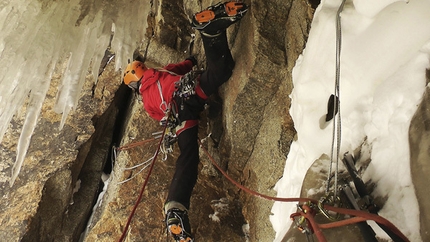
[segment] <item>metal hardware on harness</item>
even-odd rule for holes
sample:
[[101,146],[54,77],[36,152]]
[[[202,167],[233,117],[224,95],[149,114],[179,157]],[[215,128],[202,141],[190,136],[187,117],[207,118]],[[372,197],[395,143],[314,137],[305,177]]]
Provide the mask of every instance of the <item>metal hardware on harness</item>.
[[164,155],[163,160],[166,160],[167,158],[167,154],[173,152],[173,146],[174,144],[177,140],[177,136],[175,133],[174,129],[172,130],[171,128],[167,128],[167,129],[160,147],[161,150]]
[[190,71],[180,78],[180,80],[175,83],[176,91],[174,92],[174,96],[176,96],[187,99],[188,98],[192,95],[196,95],[195,88],[198,83],[197,78],[199,74],[199,72],[195,71]]
[[306,217],[301,215],[301,213],[311,213],[314,211],[308,211],[305,209],[303,209],[302,205],[297,204],[297,207],[300,212],[294,213],[290,215],[291,220],[292,220],[299,231],[304,234],[313,234],[313,229],[307,222],[307,221]]
[[339,197],[337,195],[336,198],[333,194],[329,193],[327,197],[321,197],[321,198],[318,203],[318,207],[321,212],[324,216],[330,220],[334,221],[338,219],[339,218],[339,214],[337,212],[335,216],[331,214],[324,208],[324,204],[331,204],[336,207],[340,207],[342,205]]
[[[167,154],[174,152],[173,151],[173,146],[174,144],[177,140],[176,129],[175,129],[177,126],[176,122],[176,118],[174,117],[170,114],[166,119],[162,118],[165,120],[160,121],[160,123],[165,122],[167,123],[162,124],[166,126],[166,130],[161,143],[160,144],[160,150],[164,155],[163,160],[164,162],[167,158]],[[163,134],[159,133],[154,133],[153,135],[157,138],[161,138]]]
[[[165,115],[160,122],[161,125],[166,126],[166,131],[160,148],[164,156],[163,160],[167,160],[167,154],[173,152],[173,144],[177,141],[176,128],[180,123],[178,109],[176,102],[172,100],[172,103],[168,106],[169,108],[165,113]],[[198,71],[190,71],[180,78],[180,80],[175,83],[175,92],[173,93],[173,97],[179,97],[181,100],[181,111],[184,107],[183,102],[191,96],[196,94],[195,89],[198,83],[197,77],[202,72]]]

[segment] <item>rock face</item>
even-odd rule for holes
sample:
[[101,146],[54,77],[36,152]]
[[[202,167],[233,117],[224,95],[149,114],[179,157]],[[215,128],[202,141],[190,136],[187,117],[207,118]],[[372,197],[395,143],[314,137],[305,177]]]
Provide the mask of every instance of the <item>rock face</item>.
[[[312,9],[304,2],[266,1],[255,1],[250,4],[251,8],[241,22],[229,28],[228,32],[230,47],[237,64],[232,77],[209,102],[209,107],[202,115],[200,126],[200,138],[204,140],[204,146],[219,163],[234,179],[258,192],[274,196],[273,187],[281,176],[289,146],[295,134],[292,122],[288,115],[289,101],[288,95],[291,91],[291,73],[295,60],[304,48],[307,33],[312,15]],[[191,224],[197,240],[208,241],[271,241],[275,236],[268,217],[272,203],[254,197],[241,191],[215,171],[206,155],[201,151],[201,172],[191,200],[190,216]],[[146,176],[142,174],[121,185],[113,185],[132,176],[140,169],[124,173],[120,170],[135,165],[149,159],[156,148],[156,142],[138,148],[119,152],[114,171],[115,175],[103,200],[101,211],[90,226],[86,241],[108,241],[119,238]],[[127,238],[131,241],[141,241],[142,237],[157,241],[166,239],[166,232],[162,225],[163,217],[162,210],[177,153],[163,162],[157,161],[150,177],[142,199],[132,220]],[[172,27],[167,20],[169,15],[180,15],[175,8],[163,9],[164,2],[159,10],[163,15],[164,22],[158,22],[159,16],[154,16],[154,22],[158,25],[153,27],[155,41],[150,43],[148,51],[148,61],[162,65],[168,63],[164,58],[166,46],[183,52],[185,46],[176,44],[187,42],[188,38],[186,26],[172,36],[179,36],[177,41],[171,41],[172,34],[166,36],[165,31],[172,31]],[[141,102],[134,100],[133,109],[127,123],[122,145],[150,138],[152,132],[160,129],[157,123],[152,120],[142,111]],[[201,67],[205,65],[201,41],[197,32],[194,51]],[[190,13],[198,11],[202,7],[185,3],[185,12]],[[169,53],[170,61],[179,61],[187,56],[176,56]],[[209,6],[209,2],[203,1],[201,6]]]
[[[101,175],[111,170],[111,148],[114,144],[121,145],[152,137],[151,133],[160,129],[157,123],[149,118],[142,108],[142,102],[130,94],[127,87],[120,85],[120,73],[114,71],[114,61],[109,63],[97,82],[88,74],[77,108],[68,118],[63,129],[58,131],[61,116],[52,111],[55,94],[61,78],[62,69],[57,70],[47,97],[22,170],[14,185],[10,188],[7,181],[13,165],[19,130],[26,110],[21,110],[15,118],[1,145],[1,223],[0,236],[8,241],[78,241],[89,219],[90,223],[85,236],[85,241],[111,241],[119,238],[145,179],[148,168],[139,174],[141,167],[129,170],[125,169],[143,162],[152,156],[157,146],[157,142],[118,152],[106,193],[91,218],[93,206],[101,189]],[[260,192],[275,195],[273,187],[281,175],[290,143],[295,133],[292,122],[288,114],[289,100],[288,95],[291,90],[291,70],[297,57],[304,48],[313,10],[304,1],[247,1],[250,10],[241,22],[228,29],[229,42],[236,64],[233,76],[210,100],[208,110],[202,113],[200,137],[211,154],[235,180]],[[196,239],[207,241],[227,240],[231,241],[260,240],[271,240],[274,235],[268,216],[272,203],[255,198],[238,190],[214,169],[206,155],[201,152],[201,173],[193,195],[190,217]],[[190,15],[214,3],[210,1],[165,1],[153,1],[147,19],[146,43],[150,40],[147,56],[149,65],[160,66],[180,61],[188,56],[187,50],[190,36],[194,32],[189,25]],[[176,152],[165,161],[157,160],[130,227],[127,239],[131,241],[158,241],[167,238],[163,222],[162,207],[174,168]],[[197,32],[193,52],[199,61],[199,67],[204,68],[205,60],[200,36]],[[119,182],[131,177],[130,181],[123,183]],[[83,14],[92,14],[84,9]]]
[[[11,188],[6,180],[1,181],[1,223],[0,236],[6,241],[72,241],[76,239],[84,228],[92,207],[91,202],[97,195],[100,179],[112,140],[115,123],[115,117],[119,112],[119,106],[123,106],[121,96],[126,97],[127,88],[119,88],[119,73],[114,72],[111,65],[100,77],[96,85],[90,74],[81,95],[78,108],[70,117],[61,131],[58,129],[61,116],[52,111],[53,103],[60,75],[55,76],[47,96],[38,125],[34,133],[24,165],[18,178]],[[2,177],[9,176],[14,159],[16,145],[19,135],[12,126],[1,144],[2,170]],[[22,123],[22,116],[17,116],[12,123],[18,128]],[[61,74],[61,69],[56,72]],[[73,193],[79,188],[79,192]]]
[[[415,191],[417,195],[417,198],[420,209],[421,237],[424,242],[430,240],[430,224],[429,219],[430,215],[429,202],[429,197],[430,189],[428,185],[430,181],[430,169],[429,165],[430,159],[430,110],[429,106],[430,100],[430,93],[428,85],[422,101],[413,118],[409,130],[409,136],[411,163],[412,180],[415,187]],[[427,71],[427,83],[430,83],[430,71]]]
[[[0,237],[6,241],[111,241],[119,239],[148,175],[150,161],[158,145],[157,140],[151,141],[152,133],[161,130],[160,126],[144,112],[141,101],[120,83],[120,72],[116,72],[112,60],[95,83],[91,75],[87,77],[79,103],[62,130],[58,129],[61,116],[52,112],[53,102],[62,71],[54,78],[22,170],[13,187],[9,187],[7,182],[14,160],[19,128],[22,124],[25,110],[19,110],[0,146],[0,196]],[[273,188],[282,174],[289,147],[295,135],[294,125],[289,115],[290,93],[292,89],[291,72],[297,58],[305,46],[316,1],[269,0],[265,1],[244,1],[251,6],[243,20],[228,29],[229,42],[236,65],[232,78],[220,88],[219,93],[210,98],[208,110],[203,111],[199,128],[203,146],[230,176],[241,184],[261,193],[274,196]],[[197,241],[273,241],[274,234],[269,218],[272,202],[260,199],[240,190],[216,171],[202,148],[199,178],[192,197],[190,213],[191,225]],[[159,66],[181,61],[190,54],[186,52],[192,31],[189,25],[189,18],[193,13],[211,5],[213,1],[169,0],[151,1],[153,10],[149,12],[146,44],[150,41],[147,53],[148,65]],[[154,165],[127,234],[127,241],[161,241],[167,238],[162,210],[178,152],[176,148],[163,162],[161,153]],[[423,147],[428,147],[429,137],[422,131],[429,129],[417,122],[411,126],[411,133],[422,135],[411,140],[411,148],[421,151],[412,155],[412,162],[417,165],[414,169],[429,174],[421,168],[428,159],[428,152]],[[193,52],[199,61],[199,67],[204,68],[205,60],[200,36],[197,32]],[[122,146],[149,139],[146,144],[113,153],[113,146]],[[103,186],[101,178],[103,173],[111,173],[103,197],[96,203]],[[428,120],[428,109],[424,104],[416,120]],[[417,192],[424,202],[426,197]]]

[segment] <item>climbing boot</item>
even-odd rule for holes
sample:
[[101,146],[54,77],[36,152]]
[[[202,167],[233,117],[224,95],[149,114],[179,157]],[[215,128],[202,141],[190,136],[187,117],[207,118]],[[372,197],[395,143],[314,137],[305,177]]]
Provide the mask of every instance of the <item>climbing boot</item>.
[[176,242],[193,242],[194,240],[191,234],[191,230],[187,213],[187,211],[176,208],[172,208],[166,212],[166,216],[165,221],[167,226],[168,232],[172,235]]
[[231,2],[218,3],[202,11],[197,13],[193,16],[192,23],[193,27],[203,33],[210,35],[214,35],[229,27],[232,24],[240,20],[244,16],[248,9],[245,3],[240,2],[230,1]]

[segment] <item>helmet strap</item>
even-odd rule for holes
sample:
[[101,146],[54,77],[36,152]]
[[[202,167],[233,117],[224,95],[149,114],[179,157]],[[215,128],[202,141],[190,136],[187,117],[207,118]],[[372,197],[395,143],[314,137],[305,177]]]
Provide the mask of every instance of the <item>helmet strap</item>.
[[139,89],[141,82],[141,80],[140,80],[136,82],[131,82],[131,83],[127,85],[136,92],[139,93]]

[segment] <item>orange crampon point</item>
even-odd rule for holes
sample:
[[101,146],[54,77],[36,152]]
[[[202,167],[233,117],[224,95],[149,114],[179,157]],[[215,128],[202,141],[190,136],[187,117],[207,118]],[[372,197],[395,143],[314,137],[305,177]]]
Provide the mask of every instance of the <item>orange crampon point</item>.
[[227,15],[229,16],[233,16],[238,14],[238,10],[244,7],[242,3],[234,2],[229,2],[225,4],[225,10]]
[[201,23],[205,23],[210,21],[214,19],[215,17],[215,13],[211,10],[205,10],[201,12],[196,14],[195,17],[196,20],[201,24]]
[[[216,14],[212,9],[208,9],[200,12],[195,15],[195,19],[201,24],[206,23],[216,18]],[[234,16],[238,14],[238,10],[242,9],[243,7],[243,3],[235,2],[228,2],[224,3],[224,10],[226,15],[229,16]]]
[[181,226],[176,224],[173,224],[169,226],[169,229],[171,233],[176,235],[181,234],[182,230]]

